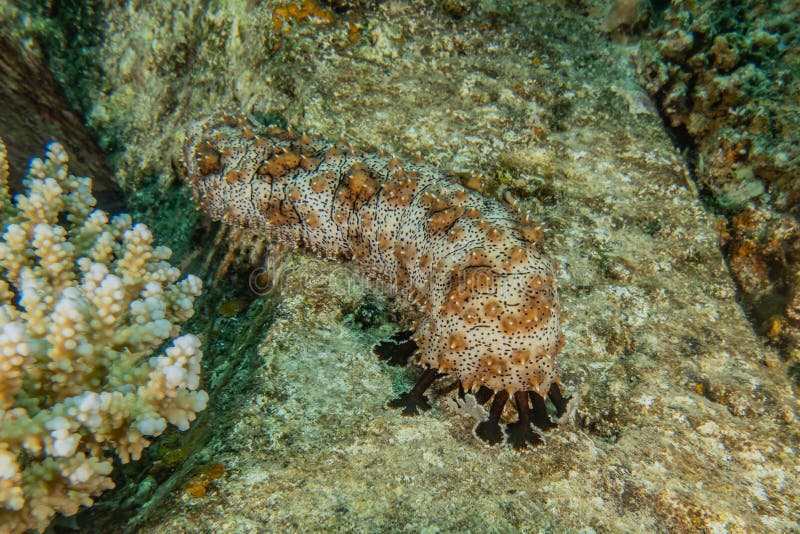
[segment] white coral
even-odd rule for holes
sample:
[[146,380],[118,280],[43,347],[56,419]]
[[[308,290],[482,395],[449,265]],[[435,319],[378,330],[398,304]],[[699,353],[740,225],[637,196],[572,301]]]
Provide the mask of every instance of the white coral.
[[[128,215],[109,216],[94,207],[90,180],[68,174],[66,151],[55,143],[49,145],[45,159],[34,159],[24,183],[27,192],[11,199],[7,188],[8,172],[5,147],[0,140],[0,215],[4,227],[0,239],[0,532],[22,532],[28,529],[43,530],[56,512],[69,515],[92,503],[92,497],[113,486],[110,476],[112,464],[105,452],[112,449],[123,462],[139,458],[143,449],[171,423],[184,431],[208,402],[207,393],[199,390],[202,353],[199,340],[193,335],[180,335],[178,323],[192,317],[194,299],[203,289],[199,278],[190,275],[180,280],[180,271],[167,262],[172,252],[167,248],[153,246],[153,233],[143,224],[134,224]],[[174,337],[169,347],[161,355],[152,354],[162,343]]]

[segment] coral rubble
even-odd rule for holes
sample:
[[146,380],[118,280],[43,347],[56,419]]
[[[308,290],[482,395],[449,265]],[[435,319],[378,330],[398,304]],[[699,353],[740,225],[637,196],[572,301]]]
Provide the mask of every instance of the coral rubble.
[[638,63],[640,79],[680,141],[687,146],[694,176],[709,205],[727,218],[719,228],[728,263],[741,291],[744,303],[760,332],[776,342],[783,352],[800,366],[800,106],[796,97],[800,81],[800,15],[795,2],[732,2],[725,0],[706,0],[699,2],[673,2],[664,12],[664,22],[647,34]]

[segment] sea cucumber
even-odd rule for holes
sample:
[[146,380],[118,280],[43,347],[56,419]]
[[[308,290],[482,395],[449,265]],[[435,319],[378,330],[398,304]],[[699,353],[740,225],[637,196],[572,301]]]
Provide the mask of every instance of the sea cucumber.
[[544,431],[554,426],[548,417],[545,401],[549,397],[560,417],[567,405],[557,383],[557,355],[564,341],[559,331],[559,308],[553,263],[542,249],[542,231],[510,207],[450,180],[442,171],[421,161],[403,162],[391,156],[363,153],[343,145],[272,127],[262,127],[245,118],[226,116],[196,126],[188,133],[183,155],[187,176],[201,208],[214,219],[258,231],[274,239],[310,250],[329,259],[352,262],[367,278],[392,288],[418,305],[423,313],[410,340],[398,337],[395,341],[397,349],[416,350],[417,362],[427,369],[412,391],[389,403],[410,415],[428,407],[423,393],[435,379],[447,373],[458,377],[463,391],[473,392],[484,403],[493,398],[488,418],[476,426],[475,433],[490,444],[505,438],[499,422],[511,396],[518,420],[506,426],[507,439],[517,448],[542,442],[530,423]]

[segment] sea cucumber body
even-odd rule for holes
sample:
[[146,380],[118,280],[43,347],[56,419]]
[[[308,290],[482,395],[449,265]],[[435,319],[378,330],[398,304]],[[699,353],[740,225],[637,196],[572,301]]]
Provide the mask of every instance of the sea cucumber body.
[[367,277],[416,302],[424,313],[414,333],[420,364],[457,376],[468,391],[484,385],[495,391],[534,391],[545,398],[556,377],[556,357],[560,347],[558,299],[552,262],[541,249],[541,230],[520,219],[512,209],[450,180],[439,170],[422,162],[409,163],[381,155],[359,153],[336,144],[270,127],[261,131],[245,119],[226,119],[200,126],[189,134],[184,152],[188,175],[202,209],[215,219],[266,233],[273,238],[311,250],[329,259],[353,262]]

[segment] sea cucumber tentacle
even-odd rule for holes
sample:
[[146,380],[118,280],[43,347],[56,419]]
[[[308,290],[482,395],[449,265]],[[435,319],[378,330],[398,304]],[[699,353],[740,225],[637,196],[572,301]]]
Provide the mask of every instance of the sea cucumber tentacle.
[[[188,135],[184,154],[188,178],[202,209],[215,219],[266,233],[277,240],[307,249],[329,259],[351,261],[370,279],[414,301],[424,313],[411,339],[417,344],[420,364],[439,373],[456,375],[465,391],[476,391],[483,386],[495,392],[497,417],[488,423],[494,438],[505,401],[513,396],[526,429],[529,407],[525,393],[562,400],[557,386],[556,357],[563,343],[559,330],[559,310],[553,263],[543,251],[541,230],[519,217],[512,209],[448,179],[440,170],[420,162],[402,162],[393,157],[358,153],[348,147],[273,127],[262,128],[243,118],[226,117],[195,127]],[[534,422],[541,407],[533,402]],[[522,431],[519,440],[535,440]]]

